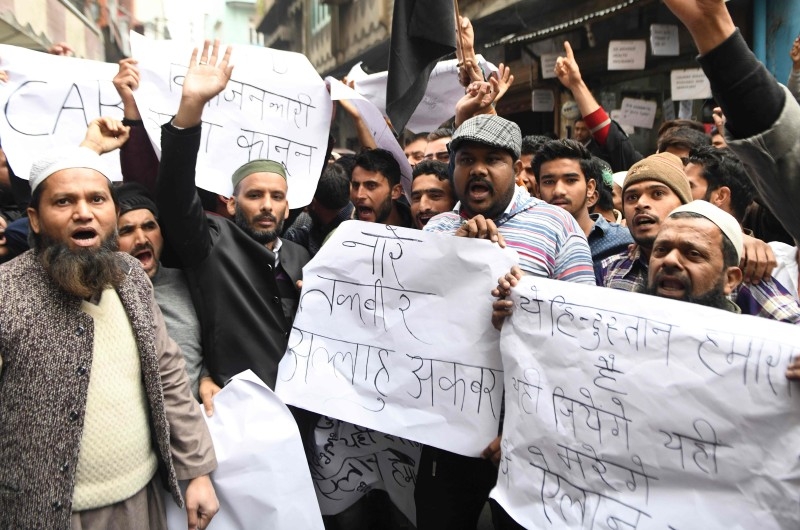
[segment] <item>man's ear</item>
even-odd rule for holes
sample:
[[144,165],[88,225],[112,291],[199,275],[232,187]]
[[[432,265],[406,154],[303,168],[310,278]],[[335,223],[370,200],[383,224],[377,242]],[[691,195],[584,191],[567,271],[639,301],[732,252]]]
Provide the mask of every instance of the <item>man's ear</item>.
[[595,179],[592,178],[587,181],[587,198],[591,198],[597,188],[597,184]]
[[742,282],[743,274],[739,267],[733,266],[734,267],[729,267],[725,270],[724,283],[724,291],[725,295],[728,295]]
[[393,200],[398,200],[403,193],[403,189],[402,184],[399,183],[392,187],[391,194],[392,201]]
[[517,159],[514,163],[513,168],[514,166],[515,175],[518,176],[522,173],[524,166],[521,160]]
[[[235,216],[236,208],[236,200],[234,196],[232,196],[226,199],[226,205],[227,211],[230,216]],[[221,195],[220,198],[222,198]]]
[[726,211],[730,210],[731,195],[731,191],[729,187],[725,186],[721,186],[712,192],[709,197],[709,202],[722,209]]
[[40,223],[38,215],[38,210],[31,207],[27,207],[27,213],[31,230],[36,234],[40,234]]

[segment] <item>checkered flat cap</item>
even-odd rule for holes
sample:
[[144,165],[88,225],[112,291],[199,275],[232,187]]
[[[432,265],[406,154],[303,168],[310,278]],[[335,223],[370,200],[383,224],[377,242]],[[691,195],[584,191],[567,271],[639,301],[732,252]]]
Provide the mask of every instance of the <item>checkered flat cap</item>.
[[464,122],[454,133],[449,145],[451,156],[454,156],[462,142],[474,142],[504,149],[510,152],[516,161],[520,156],[522,136],[519,126],[515,123],[495,115],[478,115]]

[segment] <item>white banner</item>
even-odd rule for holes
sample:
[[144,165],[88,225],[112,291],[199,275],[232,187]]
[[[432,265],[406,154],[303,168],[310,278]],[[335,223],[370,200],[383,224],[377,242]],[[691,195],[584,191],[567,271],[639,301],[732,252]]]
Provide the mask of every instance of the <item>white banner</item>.
[[322,515],[335,515],[347,509],[369,491],[379,489],[387,492],[391,500],[412,523],[416,522],[414,496],[421,444],[331,418],[323,415],[318,422],[314,431],[314,453],[308,460]]
[[[197,186],[228,197],[232,191],[231,176],[238,167],[250,160],[262,158],[281,162],[286,167],[289,185],[288,197],[291,208],[303,207],[311,201],[323,166],[328,143],[331,113],[331,100],[324,83],[306,57],[301,54],[260,47],[240,45],[235,47],[231,57],[234,70],[225,90],[204,108],[201,145],[198,157]],[[193,49],[184,43],[173,41],[155,41],[131,32],[131,49],[141,71],[140,87],[134,94],[150,138],[156,146],[160,146],[161,125],[169,121],[178,109],[183,81]]]
[[[279,530],[294,530],[298,528],[320,530],[324,528],[299,432],[293,416],[276,395],[251,371],[247,370],[235,376],[214,398],[214,415],[205,418],[214,443],[218,466],[211,476],[221,508],[208,527],[211,530],[242,530],[260,528]],[[169,530],[187,530],[186,511],[177,506],[169,493],[164,492]]]
[[516,521],[527,528],[614,529],[654,529],[681,528],[774,530],[800,527],[800,387],[784,378],[787,365],[800,351],[800,329],[788,324],[650,296],[527,277],[513,290],[514,312],[504,325],[501,342],[505,372],[506,402],[499,479],[492,495]]
[[[441,124],[454,116],[456,103],[464,96],[464,88],[459,84],[458,77],[457,59],[438,62],[429,78],[425,94],[406,126],[408,130],[417,133],[434,131]],[[355,90],[371,102],[385,115],[386,97],[387,71],[367,75],[361,68],[359,63],[348,74],[348,79],[355,80]],[[481,55],[477,55],[478,64],[487,76],[497,70],[496,66],[486,61]]]
[[390,151],[400,166],[402,178],[401,179],[404,191],[407,197],[411,195],[412,169],[400,145],[389,127],[380,110],[371,102],[348,86],[332,77],[326,77],[325,82],[329,85],[331,99],[335,101],[342,100],[350,100],[356,107],[363,121],[368,128],[378,147]]
[[314,259],[304,269],[303,289],[285,357],[281,360],[275,392],[287,403],[376,430],[470,456],[477,456],[496,437],[502,396],[502,367],[499,355],[499,334],[491,325],[491,289],[516,260],[516,252],[502,250],[490,242],[350,220],[340,226]]
[[[116,64],[53,55],[8,45],[0,45],[0,67],[8,73],[9,81],[0,87],[0,105],[3,109],[3,117],[0,121],[0,140],[11,167],[17,176],[28,180],[32,164],[46,154],[68,146],[78,146],[84,138],[89,123],[100,115],[122,119],[122,103],[111,81],[119,69]],[[112,180],[122,180],[118,150],[103,156],[111,171]]]
[[710,82],[701,68],[673,70],[671,70],[671,99],[675,101],[685,101],[699,99],[707,99],[712,97]]

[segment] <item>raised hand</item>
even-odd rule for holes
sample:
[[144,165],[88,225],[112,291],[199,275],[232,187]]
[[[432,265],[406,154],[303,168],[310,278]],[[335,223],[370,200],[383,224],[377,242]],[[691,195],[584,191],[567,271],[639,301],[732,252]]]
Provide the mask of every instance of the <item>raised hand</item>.
[[493,73],[490,77],[490,82],[492,83],[494,92],[494,98],[491,104],[495,105],[505,94],[513,83],[514,81],[514,77],[511,73],[510,67],[506,66],[502,63],[499,64],[498,72]]
[[492,82],[474,82],[469,85],[464,96],[457,102],[455,110],[455,124],[456,128],[470,118],[482,114],[496,114],[495,110],[492,104],[496,96],[497,80],[492,78]]
[[663,0],[668,8],[680,19],[690,32],[700,53],[705,54],[726,40],[735,30],[735,26],[725,5],[725,0]]
[[800,35],[794,41],[793,45],[790,51],[790,57],[793,63],[793,70],[800,71]]
[[140,80],[140,75],[137,65],[137,60],[130,58],[119,61],[119,70],[112,81],[123,103],[124,117],[130,119],[139,120],[141,117],[132,93],[138,88]]
[[575,59],[573,50],[569,42],[565,40],[564,44],[565,56],[558,56],[554,70],[559,80],[564,86],[572,91],[582,83],[582,79],[579,67]]
[[119,148],[129,139],[130,133],[130,127],[123,125],[121,121],[108,117],[99,117],[91,121],[84,139],[80,145],[91,149],[99,154],[103,154]]
[[233,66],[229,64],[232,49],[229,45],[220,60],[219,53],[220,41],[215,39],[212,48],[210,41],[206,40],[202,52],[198,53],[197,47],[193,51],[183,85],[181,101],[178,112],[173,120],[173,125],[184,128],[190,127],[200,124],[203,108],[207,102],[223,91],[232,74]]

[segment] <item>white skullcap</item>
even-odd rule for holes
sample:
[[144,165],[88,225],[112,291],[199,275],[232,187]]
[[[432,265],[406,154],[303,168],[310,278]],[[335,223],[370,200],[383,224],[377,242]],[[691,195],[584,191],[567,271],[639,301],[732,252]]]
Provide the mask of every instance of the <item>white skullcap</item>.
[[618,185],[621,188],[623,188],[624,182],[627,175],[627,171],[620,171],[622,172],[617,172],[613,173],[612,177],[614,184]]
[[685,212],[689,212],[701,215],[711,221],[721,230],[722,234],[730,240],[734,247],[737,253],[737,258],[741,260],[743,249],[743,235],[741,227],[737,221],[733,216],[714,205],[704,200],[694,200],[675,209],[670,213],[668,217],[673,217],[676,213]]
[[45,180],[50,176],[60,170],[76,168],[83,168],[92,169],[100,173],[110,181],[108,174],[108,169],[105,163],[97,153],[87,147],[74,147],[72,148],[64,149],[37,160],[31,167],[29,182],[32,192]]

